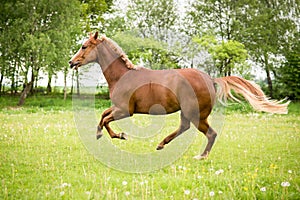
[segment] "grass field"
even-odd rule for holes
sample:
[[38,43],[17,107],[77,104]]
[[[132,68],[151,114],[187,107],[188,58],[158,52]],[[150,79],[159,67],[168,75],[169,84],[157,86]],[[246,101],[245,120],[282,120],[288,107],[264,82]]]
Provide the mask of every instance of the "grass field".
[[[290,105],[288,115],[274,115],[253,112],[246,106],[235,106],[226,110],[224,124],[222,131],[208,159],[200,161],[194,160],[193,156],[197,155],[201,146],[206,139],[202,134],[198,135],[184,155],[170,165],[154,172],[146,173],[127,173],[106,167],[87,151],[79,137],[73,118],[72,104],[70,98],[65,102],[59,97],[55,96],[46,98],[30,97],[23,108],[14,108],[17,98],[7,97],[0,97],[0,186],[0,199],[180,199],[300,199],[300,103]],[[145,150],[154,151],[158,142],[169,132],[157,136],[151,141],[143,141]],[[177,114],[168,117],[166,124],[168,132],[177,128]],[[127,141],[113,141],[115,145],[130,149],[137,148],[131,139]],[[110,101],[102,100],[97,103],[97,108],[99,112],[110,105]],[[142,123],[145,118],[137,116],[133,119]]]

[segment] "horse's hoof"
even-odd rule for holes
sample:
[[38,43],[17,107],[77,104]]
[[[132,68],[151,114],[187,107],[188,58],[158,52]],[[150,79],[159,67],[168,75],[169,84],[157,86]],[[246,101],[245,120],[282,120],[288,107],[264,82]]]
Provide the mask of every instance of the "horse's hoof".
[[101,138],[103,134],[96,134],[96,138],[97,140]]
[[192,157],[197,160],[203,160],[208,158],[208,155],[199,155]]
[[102,131],[102,130],[98,125],[97,130],[96,136],[97,140],[101,138],[103,134]]
[[160,150],[164,148],[164,146],[160,145],[158,145],[156,149],[156,150]]
[[128,140],[128,136],[124,133],[122,133],[124,132],[120,133],[120,139],[127,140]]

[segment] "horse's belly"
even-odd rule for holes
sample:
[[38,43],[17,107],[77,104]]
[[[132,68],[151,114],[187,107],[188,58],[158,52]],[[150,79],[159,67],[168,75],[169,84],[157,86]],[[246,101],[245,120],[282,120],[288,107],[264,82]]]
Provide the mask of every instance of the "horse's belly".
[[161,115],[175,112],[181,109],[180,108],[180,107],[177,97],[175,93],[169,89],[162,86],[154,86],[152,85],[151,87],[147,87],[141,88],[138,90],[136,92],[133,99],[135,106],[134,112],[136,113],[140,113],[157,115]]

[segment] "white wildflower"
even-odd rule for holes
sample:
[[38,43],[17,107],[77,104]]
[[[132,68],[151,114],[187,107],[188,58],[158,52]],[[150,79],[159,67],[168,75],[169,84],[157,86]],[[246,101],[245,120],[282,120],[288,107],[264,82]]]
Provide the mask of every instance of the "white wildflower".
[[71,184],[67,183],[62,183],[61,188],[67,187],[71,187]]
[[184,190],[184,194],[187,195],[189,195],[190,194],[190,190]]
[[290,183],[288,182],[282,182],[281,185],[283,187],[289,187],[290,185]]
[[209,196],[211,196],[211,197],[215,195],[215,193],[216,192],[213,191],[209,192]]
[[125,193],[126,196],[129,196],[130,194],[129,190],[128,192],[127,190]]
[[224,170],[222,169],[220,169],[215,172],[216,175],[220,175],[220,174],[224,173]]
[[261,192],[266,192],[266,187],[263,187],[261,188],[260,189]]

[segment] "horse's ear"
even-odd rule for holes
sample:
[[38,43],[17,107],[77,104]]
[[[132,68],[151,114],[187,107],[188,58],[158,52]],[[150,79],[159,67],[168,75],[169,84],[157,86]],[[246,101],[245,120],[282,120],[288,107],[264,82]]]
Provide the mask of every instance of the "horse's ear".
[[93,35],[95,36],[93,36],[95,40],[98,38],[98,31]]

